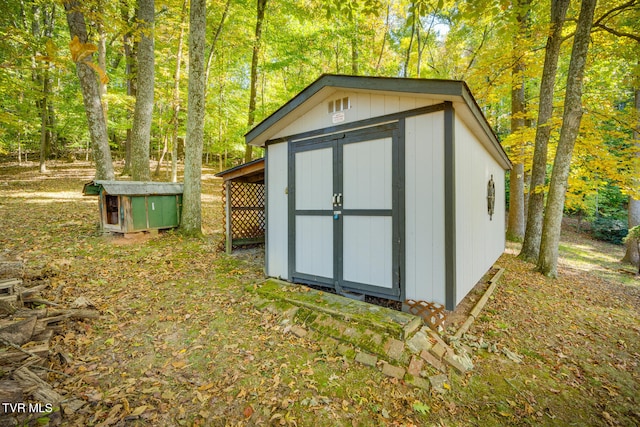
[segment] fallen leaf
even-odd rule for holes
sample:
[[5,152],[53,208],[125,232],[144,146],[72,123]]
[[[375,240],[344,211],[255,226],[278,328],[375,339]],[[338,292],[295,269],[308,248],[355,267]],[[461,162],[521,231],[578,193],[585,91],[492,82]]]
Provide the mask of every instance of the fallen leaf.
[[252,415],[254,411],[252,407],[252,406],[249,405],[244,409],[243,414],[245,418],[250,418]]
[[511,351],[505,347],[506,348],[502,348],[502,352],[511,360],[517,363],[522,363],[522,357],[519,355]]
[[415,401],[412,407],[415,412],[419,413],[424,415],[430,412],[431,409],[430,406],[423,403],[419,401]]
[[206,391],[212,388],[215,385],[212,382],[202,385],[199,387],[198,388],[199,391]]
[[131,413],[130,416],[135,417],[139,416],[143,413],[144,413],[147,408],[147,405],[137,406]]
[[163,399],[172,400],[175,398],[176,394],[170,390],[165,390],[162,394],[161,396]]

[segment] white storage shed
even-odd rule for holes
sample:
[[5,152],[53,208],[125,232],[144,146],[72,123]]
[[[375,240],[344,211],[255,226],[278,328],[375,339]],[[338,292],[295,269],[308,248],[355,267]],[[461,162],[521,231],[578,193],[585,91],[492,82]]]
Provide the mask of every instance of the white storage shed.
[[466,85],[462,81],[323,75],[246,134],[246,143],[266,148],[266,275],[293,282],[311,284],[401,301],[408,299],[440,303],[452,311],[505,250],[505,171],[510,169],[511,163]]

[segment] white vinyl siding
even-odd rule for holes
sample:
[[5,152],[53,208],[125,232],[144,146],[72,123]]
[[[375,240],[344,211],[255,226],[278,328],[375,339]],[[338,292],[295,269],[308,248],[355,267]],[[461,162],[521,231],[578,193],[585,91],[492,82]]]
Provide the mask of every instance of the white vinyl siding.
[[403,276],[406,295],[409,299],[429,301],[445,304],[445,274],[444,193],[444,113],[438,112],[406,119],[405,143],[405,272]]
[[271,277],[277,277],[288,280],[288,171],[288,144],[284,142],[268,146],[268,156],[266,164],[267,200],[267,213],[266,246],[266,274]]
[[[428,98],[391,95],[379,95],[368,92],[345,91],[339,90],[328,95],[324,99],[274,135],[273,139],[299,134],[305,132],[370,118],[435,104],[443,101]],[[334,123],[333,115],[328,113],[328,102],[347,97],[349,98],[350,108],[340,113],[344,113],[344,122]]]
[[[456,276],[457,286],[455,303],[458,304],[491,267],[497,258],[504,252],[505,238],[504,170],[475,138],[461,119],[457,116],[455,121],[456,203]],[[496,199],[493,218],[490,220],[487,209],[487,186],[492,174],[494,179]]]

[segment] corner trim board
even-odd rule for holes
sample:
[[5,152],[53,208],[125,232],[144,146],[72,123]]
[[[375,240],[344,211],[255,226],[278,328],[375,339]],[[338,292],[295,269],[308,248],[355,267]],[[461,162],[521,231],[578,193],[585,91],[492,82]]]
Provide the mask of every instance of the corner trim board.
[[445,217],[445,308],[452,311],[456,305],[456,216],[455,147],[455,111],[451,102],[445,102],[444,119],[444,179],[445,199],[444,203]]

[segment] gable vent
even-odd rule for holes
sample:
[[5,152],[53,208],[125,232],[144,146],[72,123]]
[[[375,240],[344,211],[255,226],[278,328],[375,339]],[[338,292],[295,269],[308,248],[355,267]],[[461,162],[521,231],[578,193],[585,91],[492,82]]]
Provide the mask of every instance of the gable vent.
[[328,102],[328,114],[332,114],[336,112],[343,111],[351,108],[351,105],[349,97],[343,97],[345,98],[341,98],[334,100]]

